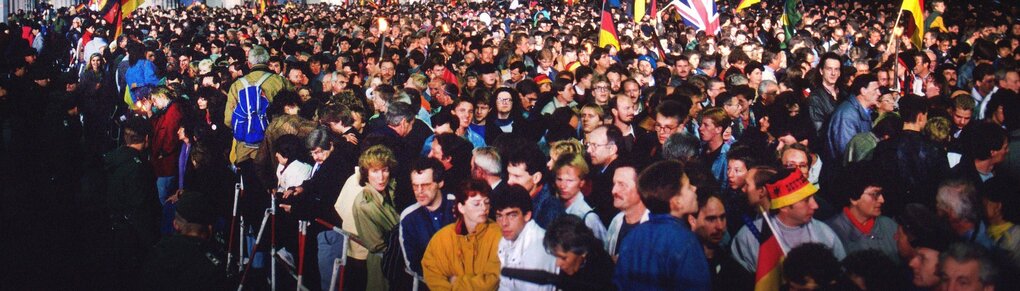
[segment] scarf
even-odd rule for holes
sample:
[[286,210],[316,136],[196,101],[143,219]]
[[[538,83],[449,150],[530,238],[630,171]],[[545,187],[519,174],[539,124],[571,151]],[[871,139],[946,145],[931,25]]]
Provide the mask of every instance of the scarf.
[[863,222],[857,221],[852,214],[849,207],[845,207],[843,212],[844,212],[848,219],[856,229],[860,231],[864,234],[869,234],[873,228],[875,224],[875,219],[869,219]]
[[1007,235],[1009,229],[1015,225],[1010,222],[1006,222],[1001,224],[995,225],[988,227],[987,232],[990,237],[995,241],[999,241],[999,240]]

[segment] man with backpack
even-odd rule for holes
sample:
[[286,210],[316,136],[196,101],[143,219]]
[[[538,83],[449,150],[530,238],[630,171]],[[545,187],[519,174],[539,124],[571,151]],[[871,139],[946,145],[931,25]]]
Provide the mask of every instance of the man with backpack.
[[231,155],[231,160],[235,165],[239,165],[245,161],[253,159],[263,139],[268,122],[266,111],[269,104],[278,93],[285,89],[291,89],[292,85],[281,76],[269,71],[267,64],[270,55],[264,47],[256,46],[249,51],[247,59],[251,72],[235,81],[230,87],[227,95],[224,124],[233,129],[235,145]]

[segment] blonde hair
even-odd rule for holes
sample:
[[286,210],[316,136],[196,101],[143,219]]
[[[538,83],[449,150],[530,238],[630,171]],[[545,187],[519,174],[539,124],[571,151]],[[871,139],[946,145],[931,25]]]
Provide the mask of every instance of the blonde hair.
[[583,146],[580,141],[574,138],[563,140],[551,142],[549,151],[550,157],[558,157],[563,154],[580,154],[584,152]]
[[383,145],[375,145],[370,147],[361,154],[359,158],[359,171],[361,176],[360,183],[362,186],[366,185],[368,177],[368,171],[372,168],[378,168],[382,167],[391,169],[397,166],[397,162],[393,151]]
[[554,174],[559,172],[562,168],[569,167],[577,170],[579,178],[584,179],[589,172],[589,167],[587,163],[581,155],[576,153],[570,153],[561,155],[557,158],[554,164],[553,171]]

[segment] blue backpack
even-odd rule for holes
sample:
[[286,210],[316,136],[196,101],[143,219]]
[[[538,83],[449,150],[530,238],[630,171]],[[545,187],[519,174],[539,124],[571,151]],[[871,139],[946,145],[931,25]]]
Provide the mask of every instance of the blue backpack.
[[244,85],[242,89],[238,91],[238,103],[233,112],[232,125],[234,138],[239,141],[251,144],[256,144],[261,142],[265,136],[265,131],[268,124],[266,113],[269,102],[260,86],[273,74],[264,72],[262,76],[255,84],[249,84],[246,78],[243,77],[238,80]]

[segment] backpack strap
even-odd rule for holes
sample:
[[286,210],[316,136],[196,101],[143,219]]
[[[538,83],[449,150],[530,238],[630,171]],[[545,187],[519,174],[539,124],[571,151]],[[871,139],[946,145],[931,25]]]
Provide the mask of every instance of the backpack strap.
[[261,86],[268,78],[272,76],[272,74],[270,73],[263,72],[262,76],[260,77],[254,85],[255,86]]
[[243,77],[239,79],[243,86],[242,88],[246,88],[251,86],[250,85],[247,80],[247,79]]

